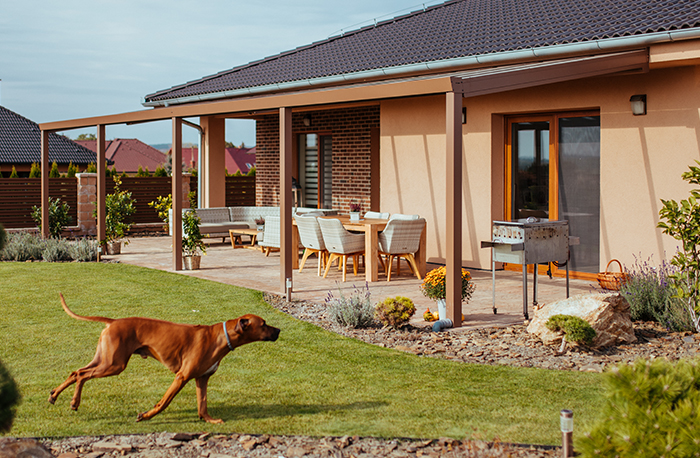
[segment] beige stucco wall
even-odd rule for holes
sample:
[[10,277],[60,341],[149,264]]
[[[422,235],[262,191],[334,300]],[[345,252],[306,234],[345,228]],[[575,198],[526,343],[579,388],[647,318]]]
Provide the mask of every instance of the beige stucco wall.
[[[597,109],[601,117],[601,270],[612,257],[632,265],[635,254],[645,259],[652,255],[655,261],[672,258],[676,242],[656,229],[661,199],[681,199],[687,197],[689,188],[679,176],[696,160],[700,160],[700,66],[691,66],[659,68],[644,74],[589,79],[466,99],[467,124],[463,126],[463,262],[465,266],[490,268],[490,250],[480,248],[480,241],[490,239],[491,220],[503,218],[503,138],[502,115]],[[428,225],[428,260],[443,262],[445,257],[445,103],[443,95],[419,98],[383,101],[381,107],[381,211],[417,213],[426,218]],[[629,99],[633,94],[647,94],[648,115],[644,116],[631,115]]]

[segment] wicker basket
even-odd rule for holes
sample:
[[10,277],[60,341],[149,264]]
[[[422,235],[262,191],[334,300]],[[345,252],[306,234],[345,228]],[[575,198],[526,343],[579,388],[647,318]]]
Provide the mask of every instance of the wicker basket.
[[[623,272],[621,263],[616,259],[611,259],[608,263],[604,272],[598,273],[597,279],[601,287],[607,290],[618,291],[621,285],[625,284],[629,278],[629,274]],[[616,262],[620,268],[620,272],[608,272],[610,264]]]

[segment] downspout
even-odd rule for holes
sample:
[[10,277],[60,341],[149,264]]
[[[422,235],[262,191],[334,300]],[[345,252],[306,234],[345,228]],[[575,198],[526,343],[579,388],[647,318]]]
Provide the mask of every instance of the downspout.
[[362,82],[368,79],[387,77],[396,78],[410,76],[418,72],[439,71],[447,72],[487,66],[500,66],[525,61],[550,60],[578,55],[587,55],[620,51],[647,47],[653,44],[680,41],[700,38],[700,28],[694,28],[647,34],[563,44],[472,56],[369,70],[359,72],[293,81],[192,96],[154,101],[143,101],[142,105],[148,107],[157,107],[214,100],[233,97],[257,95],[284,90],[292,90],[311,89],[332,84]]
[[194,128],[199,131],[198,157],[197,162],[198,189],[197,187],[198,208],[202,208],[203,200],[202,202],[203,196],[202,192],[203,188],[203,178],[202,155],[203,135],[203,131],[202,127],[198,125],[184,119],[183,118],[182,122],[187,125]]

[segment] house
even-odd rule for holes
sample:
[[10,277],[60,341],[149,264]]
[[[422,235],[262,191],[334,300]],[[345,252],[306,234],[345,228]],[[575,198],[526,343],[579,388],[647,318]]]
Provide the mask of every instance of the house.
[[[689,191],[680,176],[700,155],[700,0],[520,1],[452,0],[147,95],[143,104],[152,110],[42,124],[44,131],[171,118],[175,140],[179,137],[182,117],[199,116],[204,135],[205,206],[220,206],[224,157],[224,117],[256,119],[257,204],[290,207],[292,175],[304,188],[304,206],[332,207],[346,212],[351,201],[361,201],[363,209],[418,214],[428,219],[427,254],[430,261],[447,264],[449,318],[459,316],[458,266],[490,269],[491,251],[480,247],[480,241],[491,239],[493,220],[515,220],[530,216],[569,220],[571,235],[581,237],[568,266],[577,277],[593,277],[612,257],[631,265],[635,255],[659,260],[675,252],[676,242],[656,228],[661,199],[682,199]],[[292,249],[286,241],[281,258],[281,291],[292,274],[288,259]],[[282,212],[282,241],[292,223]]]
[[[111,162],[118,172],[125,172],[129,174],[135,174],[141,166],[145,171],[146,167],[151,173],[158,167],[163,165],[167,160],[166,154],[137,139],[115,139],[106,142],[106,159]],[[75,142],[95,152],[97,151],[97,140],[75,140]]]
[[[32,163],[40,163],[41,141],[39,125],[32,121],[0,105],[0,177],[9,177],[14,167],[20,177],[28,177]],[[65,173],[71,161],[81,171],[87,168],[88,164],[96,162],[95,154],[88,149],[63,136],[55,134],[49,134],[50,149],[49,164],[56,162],[61,173]]]
[[[243,174],[247,174],[255,165],[255,147],[251,148],[226,147],[225,152],[225,169],[228,174],[232,175],[239,171]],[[182,160],[186,170],[193,169],[197,169],[199,149],[197,146],[182,147]],[[169,150],[167,155],[171,154],[171,150]]]

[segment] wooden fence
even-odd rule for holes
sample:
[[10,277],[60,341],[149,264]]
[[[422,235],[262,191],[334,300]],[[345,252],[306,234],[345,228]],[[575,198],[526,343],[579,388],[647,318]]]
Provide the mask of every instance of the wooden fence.
[[[33,228],[37,226],[31,215],[33,206],[39,207],[41,203],[41,178],[0,178],[0,222],[6,228]],[[70,207],[69,215],[73,218],[72,224],[77,224],[77,178],[49,178],[49,196],[55,198],[60,198],[62,202],[66,202]]]
[[[37,226],[31,217],[32,206],[39,206],[41,199],[41,178],[0,178],[0,222],[7,228],[31,228]],[[121,189],[132,192],[132,197],[135,201],[136,212],[131,221],[135,223],[157,223],[161,222],[155,209],[147,205],[160,196],[166,196],[171,193],[171,177],[123,177]],[[243,177],[226,177],[226,206],[255,206],[255,177],[241,176]],[[70,206],[70,214],[73,218],[73,224],[77,224],[77,178],[51,178],[49,184],[50,197],[59,198]],[[197,177],[190,177],[190,190],[197,191]],[[108,178],[107,193],[113,192],[113,182]]]

